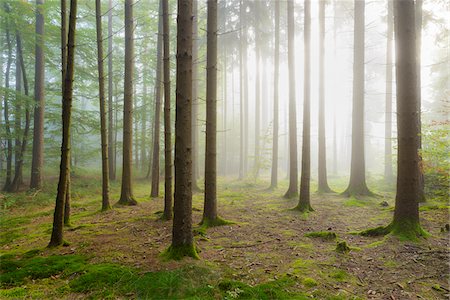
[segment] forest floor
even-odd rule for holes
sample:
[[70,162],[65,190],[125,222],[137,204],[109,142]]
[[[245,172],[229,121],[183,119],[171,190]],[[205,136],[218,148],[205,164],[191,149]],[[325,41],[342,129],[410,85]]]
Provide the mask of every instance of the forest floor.
[[[47,249],[53,213],[54,185],[38,193],[0,194],[1,205],[0,262],[0,298],[34,298],[75,299],[87,298],[221,299],[449,299],[449,233],[440,231],[449,221],[449,203],[426,203],[421,206],[421,224],[431,236],[417,242],[403,242],[394,237],[361,237],[354,232],[373,227],[388,224],[392,218],[394,197],[392,193],[383,193],[379,196],[362,199],[346,198],[337,194],[312,194],[311,202],[315,211],[306,215],[292,210],[298,199],[284,199],[285,182],[276,190],[268,191],[264,182],[220,181],[218,195],[220,217],[235,223],[229,225],[205,229],[196,225],[194,232],[200,260],[165,261],[160,255],[171,243],[171,222],[158,219],[164,206],[162,198],[149,199],[149,182],[142,180],[135,183],[135,195],[140,205],[130,207],[116,206],[109,212],[100,212],[101,198],[101,186],[96,178],[74,177],[71,226],[65,232],[66,247]],[[194,196],[193,205],[194,225],[201,221],[203,196],[200,192]],[[337,241],[346,241],[352,250],[347,253],[335,252]],[[118,199],[119,184],[115,183],[111,188],[113,203]],[[313,232],[329,232],[321,237],[309,237],[304,235]],[[345,188],[344,184],[338,180],[332,186],[339,190]],[[380,206],[381,201],[387,201],[390,206]]]

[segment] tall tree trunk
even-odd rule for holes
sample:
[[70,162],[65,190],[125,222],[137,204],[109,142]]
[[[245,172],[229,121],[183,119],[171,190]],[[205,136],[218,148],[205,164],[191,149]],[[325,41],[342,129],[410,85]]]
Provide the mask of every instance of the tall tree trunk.
[[325,193],[331,192],[327,179],[327,167],[326,144],[325,121],[325,76],[324,78],[325,70],[325,22],[325,8],[326,4],[325,0],[319,0],[319,112],[318,119],[319,119],[318,140],[318,192]]
[[[223,113],[222,128],[223,132],[222,139],[222,175],[225,176],[227,175],[227,165],[228,161],[227,154],[227,130],[228,108],[227,106],[228,102],[228,91],[227,84],[228,86],[227,73],[228,75],[227,68],[227,46],[225,41],[221,44],[222,49],[223,61],[223,98],[222,105]],[[222,33],[226,32],[227,8],[227,4],[228,3],[224,2],[223,6],[222,29]]]
[[421,187],[418,181],[420,172],[419,163],[420,159],[418,154],[420,146],[420,118],[418,86],[417,52],[414,21],[414,0],[394,1],[396,56],[397,108],[398,154],[398,165],[397,190],[392,228],[393,233],[397,234],[413,239],[420,235],[425,235],[419,224],[419,210],[418,203],[420,199],[421,191]]
[[288,58],[289,80],[289,188],[283,197],[290,198],[298,196],[298,169],[297,146],[297,129],[296,106],[295,62],[294,29],[294,7],[293,0],[288,0],[287,10],[288,22]]
[[162,5],[162,0],[160,0],[159,9],[158,33],[157,42],[157,65],[156,70],[155,93],[155,110],[153,140],[152,166],[151,185],[151,197],[159,197],[159,184],[160,150],[160,125],[161,103],[161,84],[162,68],[163,60],[162,62],[163,42],[163,28]]
[[101,5],[101,0],[96,0],[96,21],[97,43],[98,74],[99,86],[99,95],[100,117],[102,159],[102,211],[107,210],[111,208],[109,200],[109,173],[108,140],[106,106],[104,79],[103,54],[102,18]]
[[365,54],[364,56],[365,46],[364,42],[365,36],[365,0],[355,1],[354,8],[354,50],[353,73],[353,100],[352,123],[352,144],[351,165],[350,180],[349,185],[343,194],[347,196],[358,196],[371,195],[366,183],[365,173],[364,118],[364,84]]
[[133,8],[133,0],[125,0],[125,63],[124,86],[124,98],[123,121],[123,155],[121,196],[118,203],[124,205],[135,205],[138,203],[134,198],[132,190],[132,157],[133,118],[133,86],[134,64],[134,31]]
[[[17,160],[18,162],[14,178],[10,187],[10,191],[14,192],[18,191],[23,180],[23,167],[24,157],[28,140],[28,137],[30,125],[30,111],[29,106],[27,103],[25,106],[25,125],[24,130],[22,135],[21,148],[18,154]],[[24,88],[25,96],[29,97],[29,91],[28,84],[24,62],[23,58],[23,54],[21,38],[20,34],[17,30],[16,35],[16,40],[18,52],[17,59],[19,59],[21,74],[15,76],[21,76],[23,79],[23,84]]]
[[239,11],[239,16],[240,28],[239,30],[240,34],[239,63],[239,67],[240,75],[239,79],[240,93],[240,126],[239,161],[239,179],[243,179],[245,175],[244,166],[244,151],[245,153],[244,144],[245,144],[244,139],[245,139],[244,132],[245,132],[244,125],[245,127],[244,120],[244,83],[245,78],[244,67],[244,43],[246,43],[246,37],[244,27],[245,10],[243,0],[240,0]]
[[205,185],[203,218],[202,223],[208,225],[213,225],[218,221],[217,208],[217,163],[216,159],[217,153],[216,145],[217,129],[217,0],[208,0],[207,5],[207,64],[206,71],[207,69],[206,112],[206,139],[205,162]]
[[36,104],[34,111],[34,121],[33,144],[30,189],[40,189],[42,186],[42,172],[44,156],[43,150],[44,146],[44,94],[45,74],[44,43],[44,17],[43,13],[44,7],[44,0],[36,0],[36,26],[35,30],[36,36],[35,59],[35,90],[34,92]]
[[280,27],[280,1],[275,1],[275,40],[274,44],[275,48],[274,53],[274,80],[273,113],[273,134],[272,159],[271,182],[271,188],[276,188],[278,183],[278,156],[279,134],[279,53],[280,33],[279,35]]
[[[311,4],[310,0],[304,0],[304,48],[305,46],[304,55],[304,94],[303,117],[303,128],[302,151],[302,162],[299,203],[296,208],[302,212],[313,211],[313,210],[310,204],[310,179],[311,175],[310,162],[311,147],[310,138],[310,94],[311,78],[310,66],[311,54],[310,56],[311,48]],[[320,7],[319,9],[319,15],[320,13]]]
[[392,82],[393,84],[392,73],[393,66],[392,57],[393,27],[393,2],[388,0],[387,30],[387,37],[386,60],[386,79],[385,114],[385,163],[384,174],[385,180],[388,184],[393,180],[392,161]]
[[192,91],[192,114],[193,112],[192,121],[192,174],[193,178],[192,183],[192,188],[195,193],[201,191],[197,184],[197,180],[199,179],[199,164],[198,153],[199,155],[198,146],[198,108],[199,104],[198,97],[198,66],[199,62],[198,53],[198,0],[193,0],[193,46],[192,53],[193,57],[192,84],[193,84]]
[[15,83],[16,94],[15,99],[14,125],[15,140],[14,147],[15,152],[14,157],[15,158],[14,163],[15,163],[14,170],[14,179],[18,178],[17,179],[17,184],[20,186],[23,182],[23,177],[21,173],[23,171],[19,168],[20,160],[21,145],[22,125],[21,115],[22,113],[22,101],[21,97],[22,87],[22,74],[20,60],[20,54],[18,46],[20,37],[17,28],[16,30],[16,52],[15,67],[16,71],[15,78],[16,82]]
[[177,43],[176,108],[175,133],[176,137],[175,142],[175,181],[174,204],[174,212],[172,236],[172,243],[167,252],[170,257],[177,259],[186,256],[197,257],[193,239],[192,224],[192,98],[192,69],[193,65],[192,58],[193,6],[192,0],[178,0]]
[[261,53],[259,36],[260,34],[259,24],[260,12],[259,1],[255,1],[254,4],[255,25],[254,23],[255,31],[255,93],[255,138],[254,161],[254,175],[256,180],[258,178],[260,163],[260,150],[261,118],[261,113],[260,76],[260,67]]
[[113,134],[114,129],[113,110],[113,46],[112,48],[113,40],[113,33],[112,24],[113,20],[112,11],[112,0],[108,0],[108,146],[109,144],[108,151],[109,177],[110,180],[115,180],[116,178],[115,166],[116,164],[114,152],[114,145],[116,141]]
[[165,163],[165,182],[164,205],[164,209],[163,218],[167,220],[172,219],[172,149],[171,141],[172,137],[171,132],[171,95],[170,91],[171,87],[170,76],[170,37],[169,14],[169,0],[163,0],[163,25],[164,57],[164,141]]
[[74,65],[76,20],[77,6],[77,0],[71,0],[70,5],[70,11],[68,37],[67,58],[67,68],[65,74],[65,80],[63,90],[64,91],[63,98],[62,122],[63,126],[60,171],[57,194],[54,215],[52,232],[49,247],[55,247],[63,244],[63,225],[65,200],[68,186],[68,175],[70,171],[70,138],[71,116],[73,89]]

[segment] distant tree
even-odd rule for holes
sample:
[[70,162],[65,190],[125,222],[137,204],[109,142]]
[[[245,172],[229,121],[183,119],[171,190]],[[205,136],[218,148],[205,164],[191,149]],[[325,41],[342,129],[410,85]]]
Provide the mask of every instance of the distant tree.
[[386,82],[385,111],[385,161],[384,176],[387,183],[391,182],[393,178],[392,163],[392,87],[393,83],[392,72],[393,67],[392,56],[393,30],[393,1],[388,1],[387,28],[387,37],[386,60]]
[[304,0],[304,48],[305,46],[304,55],[304,94],[303,117],[303,128],[302,151],[302,162],[299,203],[296,208],[302,212],[313,211],[313,210],[310,204],[310,184],[311,170],[310,166],[311,162],[310,158],[311,154],[311,145],[310,141],[311,137],[310,129],[311,125],[310,106],[310,99],[311,75],[310,66],[311,54],[310,56],[311,48],[311,4],[310,0]]
[[288,28],[288,58],[289,80],[289,188],[283,197],[290,198],[298,196],[298,169],[297,146],[297,128],[296,105],[295,60],[295,50],[294,39],[295,35],[294,30],[294,7],[293,0],[288,0],[287,4]]
[[101,0],[96,0],[96,21],[97,43],[98,78],[99,84],[99,95],[100,117],[101,142],[102,160],[102,211],[107,210],[111,208],[109,200],[109,168],[108,145],[107,117],[105,93],[104,81],[103,52],[102,22]]
[[53,222],[52,232],[49,247],[55,247],[63,244],[63,229],[65,202],[68,184],[68,175],[70,171],[70,140],[71,114],[73,91],[74,65],[75,43],[76,22],[77,4],[77,0],[71,0],[70,5],[70,11],[68,37],[67,50],[67,67],[65,73],[65,80],[63,90],[62,126],[63,124],[62,135],[61,158],[60,171]]
[[354,1],[354,50],[353,73],[353,100],[352,123],[352,144],[351,161],[350,180],[349,185],[343,194],[347,196],[356,196],[371,195],[366,183],[365,170],[364,123],[364,81],[365,57],[364,53],[365,49],[364,40],[365,32],[365,0]]
[[34,92],[36,104],[34,111],[33,143],[32,160],[30,186],[31,189],[40,189],[42,186],[42,177],[44,142],[44,99],[45,69],[44,46],[44,16],[43,12],[44,8],[44,0],[36,0],[36,26],[35,61],[35,88]]
[[197,257],[193,239],[192,224],[192,130],[192,71],[193,63],[192,58],[193,16],[193,5],[192,0],[178,0],[177,45],[176,102],[175,139],[175,176],[174,209],[172,239],[172,243],[167,252],[169,257],[177,259],[181,258],[185,256]]
[[198,161],[199,151],[199,142],[198,133],[199,129],[198,122],[198,108],[199,104],[198,97],[198,88],[199,84],[198,71],[199,61],[198,22],[199,11],[198,8],[198,0],[193,0],[193,40],[192,57],[193,61],[192,78],[192,146],[192,174],[193,178],[192,183],[192,188],[193,192],[200,192],[200,189],[197,184],[197,180],[199,179],[199,165]]
[[116,166],[114,146],[116,142],[114,138],[114,128],[113,105],[113,32],[112,28],[113,18],[112,12],[113,14],[112,0],[108,0],[108,64],[108,145],[109,180],[116,180]]
[[125,65],[124,84],[123,137],[123,154],[122,177],[121,195],[118,203],[124,205],[136,205],[137,203],[133,196],[132,189],[132,158],[133,116],[133,86],[134,64],[134,31],[133,8],[133,0],[125,0]]
[[278,161],[279,119],[279,59],[280,27],[280,2],[275,0],[275,39],[274,43],[275,47],[274,54],[274,89],[273,112],[273,135],[272,158],[271,181],[271,188],[276,188],[278,183]]
[[169,4],[168,0],[162,0],[163,20],[163,31],[164,55],[163,62],[164,76],[164,137],[165,159],[165,182],[164,205],[164,209],[163,218],[167,220],[172,219],[172,150],[171,140],[172,138],[171,131],[171,114],[170,74],[170,42],[169,9]]
[[260,65],[261,55],[260,38],[261,32],[259,24],[260,24],[260,1],[254,1],[254,20],[255,42],[255,138],[254,161],[254,175],[256,180],[259,174],[260,162],[260,145],[261,123],[261,100]]
[[[17,46],[20,42],[20,37],[17,27],[16,29],[16,42],[15,75],[15,88],[16,92],[15,96],[14,127],[15,138],[14,149],[14,179],[16,182],[16,184],[20,186],[23,182],[22,170],[19,168],[20,160],[21,144],[22,110],[21,96],[22,90],[22,73],[21,69],[19,47]],[[11,191],[12,186],[8,187]]]

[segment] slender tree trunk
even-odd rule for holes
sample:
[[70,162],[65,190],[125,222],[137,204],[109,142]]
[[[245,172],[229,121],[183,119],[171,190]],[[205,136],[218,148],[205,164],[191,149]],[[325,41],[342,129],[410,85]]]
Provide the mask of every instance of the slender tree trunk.
[[240,39],[239,60],[240,78],[239,76],[240,96],[240,129],[239,164],[239,179],[241,180],[245,177],[244,164],[244,138],[245,140],[244,131],[245,133],[244,124],[244,83],[245,78],[244,69],[244,43],[246,43],[244,26],[245,10],[243,0],[240,0],[239,12],[240,16],[239,18],[240,26]]
[[163,12],[163,25],[164,57],[164,130],[164,140],[165,162],[165,182],[164,205],[164,211],[163,218],[167,220],[172,219],[172,150],[171,140],[172,138],[171,131],[171,114],[170,71],[170,37],[169,14],[169,0],[163,0],[162,8]]
[[[304,94],[303,117],[303,128],[302,151],[302,163],[299,202],[297,206],[297,209],[303,212],[308,211],[313,211],[313,210],[310,204],[310,179],[311,175],[310,162],[311,145],[310,140],[310,118],[310,89],[311,83],[310,76],[311,78],[310,66],[311,54],[310,56],[311,48],[311,4],[310,0],[304,0],[304,45],[305,49],[304,54]],[[319,15],[320,13],[320,7],[319,9]]]
[[[228,86],[227,73],[228,75],[227,68],[227,47],[226,42],[223,42],[221,46],[223,50],[222,49],[223,61],[223,99],[222,103],[223,115],[223,123],[222,128],[223,132],[222,149],[222,172],[223,176],[227,176],[227,165],[228,161],[227,154],[227,129],[228,107],[227,108],[228,100],[228,89],[227,84]],[[227,8],[227,4],[228,3],[224,2],[223,13],[222,21],[223,19],[222,28],[222,32],[226,32]]]
[[418,183],[420,171],[419,164],[420,159],[418,154],[420,146],[420,123],[419,96],[417,87],[418,83],[417,52],[414,19],[414,0],[394,1],[395,28],[396,54],[397,109],[398,153],[398,165],[397,190],[392,228],[393,232],[409,238],[413,239],[420,235],[425,235],[419,224],[419,210],[418,203],[420,199],[422,186]]
[[[20,60],[20,55],[18,46],[19,42],[18,40],[20,39],[18,30],[16,28],[16,49],[15,70],[16,68],[15,81],[16,79],[15,85],[16,93],[15,98],[16,104],[15,102],[14,123],[14,131],[15,135],[14,152],[15,150],[14,159],[14,178],[13,182],[17,177],[17,184],[20,186],[23,182],[23,177],[21,173],[22,170],[19,168],[21,147],[22,123],[21,117],[22,111],[22,101],[21,97],[22,87],[22,74]],[[10,185],[10,190],[12,187]]]
[[279,53],[280,33],[279,35],[280,27],[280,1],[275,1],[275,40],[274,44],[275,48],[274,55],[274,80],[273,113],[273,135],[272,158],[271,183],[271,188],[276,188],[278,183],[278,156],[279,134]]
[[205,183],[204,206],[203,218],[202,222],[206,224],[214,224],[217,220],[217,163],[216,159],[217,153],[216,145],[217,129],[217,0],[208,0],[207,5],[208,14],[207,19],[207,68],[206,114],[206,134],[205,167]]
[[388,0],[387,30],[387,38],[386,61],[386,88],[385,105],[386,109],[385,114],[385,165],[384,174],[385,180],[388,184],[393,180],[392,161],[392,82],[393,84],[392,73],[393,66],[392,57],[393,27],[393,2]]
[[151,197],[159,197],[159,178],[160,156],[160,125],[161,103],[161,84],[162,68],[163,60],[162,62],[163,40],[163,28],[162,5],[162,0],[160,0],[159,11],[158,31],[157,46],[157,66],[156,70],[155,93],[155,114],[154,121],[153,144],[151,185]]
[[101,138],[102,158],[102,211],[107,210],[111,208],[109,200],[109,173],[108,140],[106,106],[104,79],[103,54],[102,18],[101,5],[101,0],[96,0],[96,20],[97,42],[98,75],[99,85],[99,95],[100,117]]
[[34,121],[33,144],[30,189],[40,189],[42,186],[42,172],[44,156],[43,150],[44,146],[44,106],[45,62],[43,45],[44,47],[44,17],[43,13],[44,7],[44,0],[36,0],[36,26],[35,30],[36,36],[35,59],[35,92],[34,92],[36,104],[34,111]]
[[68,186],[68,175],[70,171],[70,138],[71,116],[73,89],[74,65],[76,20],[77,6],[77,0],[71,0],[70,5],[67,57],[67,68],[65,74],[65,79],[64,86],[62,119],[63,129],[61,152],[61,157],[60,172],[54,215],[52,232],[49,247],[55,247],[63,244],[63,225],[65,200]]
[[325,0],[319,0],[319,112],[318,119],[319,119],[318,140],[318,192],[323,193],[331,192],[327,179],[327,167],[326,144],[325,121],[325,73],[325,60],[324,62],[325,54],[325,8],[326,4]]
[[255,90],[255,138],[254,161],[254,175],[256,180],[258,178],[260,163],[260,150],[261,118],[261,113],[260,76],[260,67],[261,53],[259,37],[260,33],[259,24],[260,12],[259,1],[254,1],[255,29]]
[[123,155],[122,178],[121,195],[118,203],[124,205],[136,205],[137,202],[134,198],[132,190],[132,150],[133,146],[132,142],[133,132],[133,86],[134,64],[134,30],[133,7],[133,0],[125,0],[125,63],[124,86],[123,135]]
[[108,0],[108,146],[109,144],[108,151],[109,177],[110,180],[116,180],[115,164],[116,166],[114,151],[114,145],[116,141],[113,134],[114,129],[113,110],[113,49],[112,45],[113,43],[112,14],[112,0]]
[[287,198],[297,197],[298,193],[298,169],[297,146],[297,123],[296,112],[295,67],[295,57],[294,50],[295,52],[294,39],[294,7],[293,0],[288,0],[287,10],[288,20],[288,58],[289,80],[289,187],[284,196]]
[[353,74],[353,100],[352,123],[352,146],[351,165],[350,180],[349,185],[343,194],[347,196],[363,196],[372,194],[369,190],[366,184],[365,172],[364,121],[364,84],[365,54],[364,56],[365,46],[364,42],[365,36],[365,0],[355,1],[354,24],[354,51]]
[[175,182],[174,205],[174,212],[172,238],[172,243],[167,253],[174,258],[180,258],[184,256],[188,256],[197,257],[193,239],[192,224],[192,112],[192,69],[193,65],[192,52],[193,6],[192,0],[178,0],[177,43],[176,111],[175,132]]

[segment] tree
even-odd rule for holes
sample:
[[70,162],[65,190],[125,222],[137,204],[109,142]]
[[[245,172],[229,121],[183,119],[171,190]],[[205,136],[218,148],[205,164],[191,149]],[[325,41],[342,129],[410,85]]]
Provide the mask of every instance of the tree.
[[113,49],[112,42],[113,44],[112,15],[112,0],[109,0],[108,3],[108,142],[109,148],[108,146],[109,179],[112,180],[116,180],[116,163],[115,158],[114,147],[115,141],[113,133],[114,124],[113,113]]
[[170,48],[169,5],[168,0],[162,0],[163,22],[163,30],[164,56],[163,60],[164,78],[164,137],[165,159],[165,182],[164,205],[164,209],[163,218],[167,220],[172,219],[172,166],[171,125],[171,117],[170,115],[171,111],[170,107],[171,103],[170,92]]
[[363,196],[372,194],[367,187],[365,175],[364,130],[364,80],[365,59],[364,50],[365,0],[354,1],[354,50],[353,73],[353,90],[352,125],[352,142],[351,163],[350,180],[349,185],[342,195],[348,196]]
[[302,212],[313,211],[313,210],[310,204],[310,179],[311,175],[310,162],[311,147],[310,138],[310,95],[311,77],[310,64],[311,54],[310,56],[311,48],[311,5],[310,0],[304,0],[304,45],[305,49],[304,54],[304,94],[303,117],[303,128],[302,151],[302,162],[299,203],[296,208]]
[[419,165],[420,133],[420,111],[418,107],[419,96],[417,87],[418,81],[417,55],[415,24],[414,0],[394,1],[394,12],[396,67],[397,107],[398,158],[397,163],[398,170],[397,181],[397,189],[393,221],[388,226],[371,229],[362,232],[363,235],[382,235],[391,233],[404,239],[415,240],[419,237],[428,235],[420,226],[419,215],[419,200],[422,193],[419,181],[420,169]]
[[55,247],[63,244],[63,230],[64,208],[68,184],[68,175],[70,171],[70,138],[71,114],[73,91],[74,62],[75,46],[76,17],[77,9],[77,0],[71,0],[70,5],[70,11],[68,37],[67,52],[67,68],[65,72],[65,79],[63,91],[62,126],[63,124],[62,135],[61,159],[58,185],[53,222],[52,232],[49,247]]
[[280,27],[280,2],[275,0],[275,39],[274,43],[275,47],[274,56],[274,86],[273,119],[273,135],[272,158],[271,181],[271,189],[276,188],[278,183],[278,150],[279,128],[279,76],[279,53],[280,33],[279,35]]
[[327,170],[326,147],[325,118],[325,84],[324,80],[325,68],[325,64],[324,60],[325,54],[325,9],[326,4],[325,0],[319,0],[319,113],[318,117],[319,121],[318,138],[318,189],[319,193],[327,193],[331,191],[327,181]]
[[193,65],[192,56],[193,0],[178,0],[177,41],[176,108],[175,133],[176,137],[175,144],[175,176],[174,209],[172,239],[171,246],[167,249],[166,254],[169,258],[179,259],[185,256],[198,257],[194,245],[192,227],[192,69]]
[[260,150],[261,116],[261,97],[260,92],[261,88],[260,83],[260,62],[261,58],[260,39],[261,32],[259,27],[260,13],[259,1],[254,1],[254,14],[255,45],[255,109],[255,134],[254,165],[254,175],[256,180],[259,172],[260,164]]
[[34,112],[33,147],[30,186],[31,189],[40,189],[42,186],[42,172],[44,156],[43,157],[44,137],[44,101],[45,97],[44,94],[45,74],[44,43],[44,17],[43,13],[44,5],[44,0],[36,0],[36,26],[35,31],[36,35],[35,52],[35,86],[34,95],[36,104]]
[[152,164],[151,181],[151,197],[159,197],[159,182],[160,148],[160,122],[161,100],[161,88],[162,64],[163,38],[162,34],[163,30],[162,5],[162,0],[160,0],[159,9],[158,33],[157,44],[157,66],[156,70],[155,93],[155,111],[154,122]]
[[293,0],[288,0],[287,4],[288,28],[288,58],[289,80],[289,188],[283,197],[290,198],[298,196],[298,169],[297,146],[297,131],[296,122],[297,124],[296,111],[295,68],[295,58],[294,51],[295,53],[294,38],[295,35],[294,30],[294,7]]
[[132,191],[132,156],[133,116],[133,86],[134,64],[134,31],[133,8],[133,0],[125,0],[125,63],[124,86],[123,130],[123,154],[122,177],[121,195],[118,203],[124,205],[135,205],[138,203],[134,198]]
[[[16,52],[15,67],[16,71],[15,78],[15,87],[16,91],[15,100],[15,119],[14,125],[15,139],[14,148],[15,152],[14,155],[15,161],[14,176],[14,180],[19,187],[23,182],[22,170],[19,167],[20,160],[21,142],[21,127],[22,119],[21,121],[22,107],[21,103],[22,81],[22,73],[20,61],[20,55],[18,46],[20,37],[18,29],[16,27]],[[9,190],[11,190],[13,186],[9,186]]]
[[386,60],[386,85],[385,108],[385,161],[384,176],[387,183],[391,182],[393,178],[392,163],[392,70],[393,66],[392,59],[393,26],[393,1],[388,1],[387,28],[387,37]]
[[109,168],[108,145],[108,132],[106,123],[107,119],[104,79],[103,54],[102,20],[101,4],[101,0],[96,0],[96,21],[97,43],[98,78],[99,84],[99,95],[100,117],[101,142],[102,162],[102,211],[107,210],[111,208],[109,200]]

